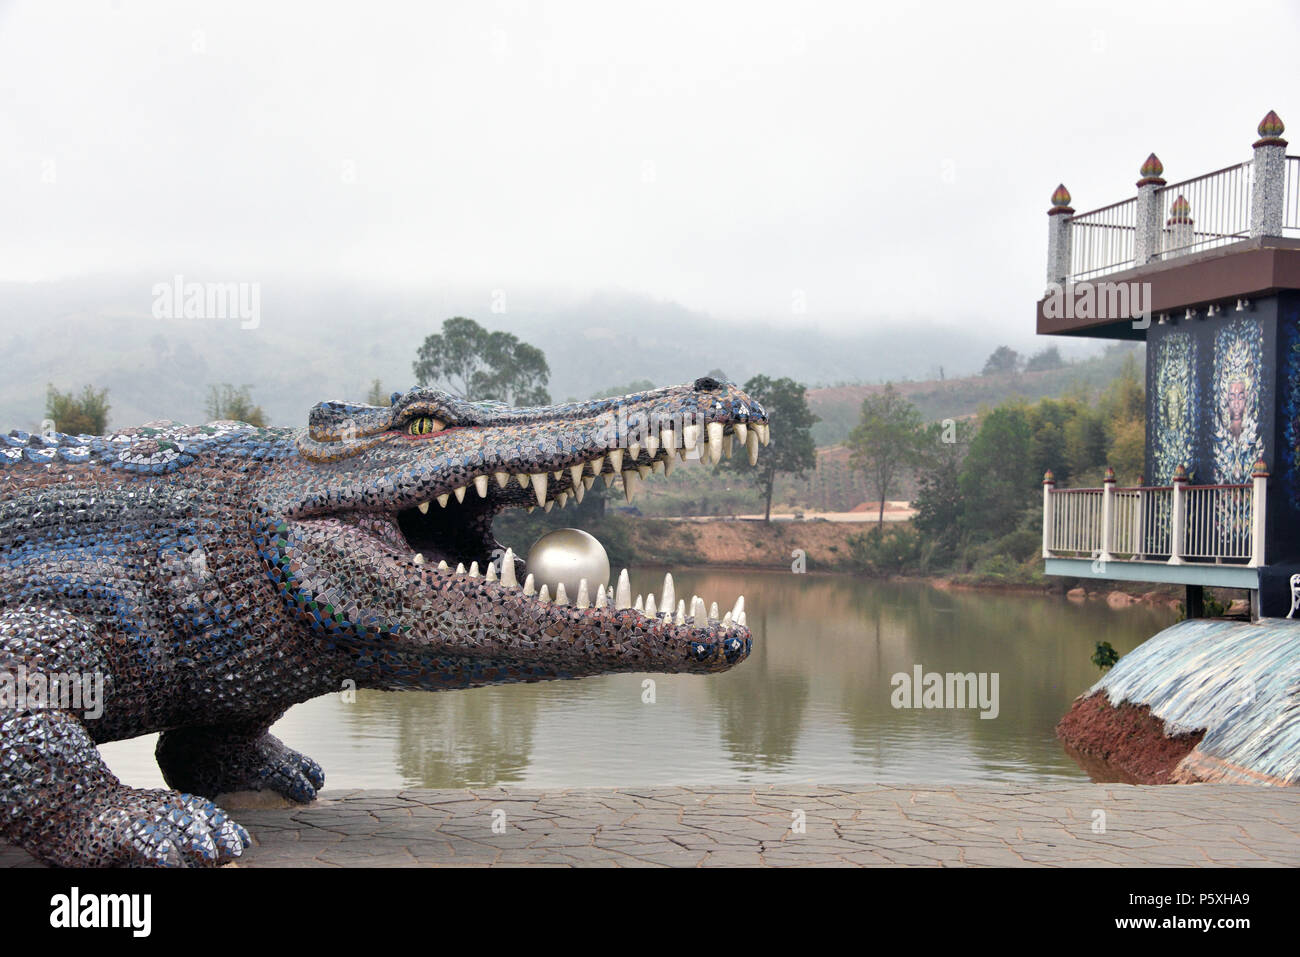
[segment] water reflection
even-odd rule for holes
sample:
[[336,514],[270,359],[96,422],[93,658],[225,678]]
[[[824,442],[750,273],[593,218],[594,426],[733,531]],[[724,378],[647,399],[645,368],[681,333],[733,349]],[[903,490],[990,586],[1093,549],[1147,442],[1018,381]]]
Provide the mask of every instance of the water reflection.
[[[712,676],[624,675],[436,694],[360,692],[352,704],[332,695],[294,708],[276,725],[275,733],[323,763],[331,787],[451,787],[515,783],[536,786],[601,786],[679,783],[742,783],[761,780],[929,782],[1085,780],[1083,773],[1061,750],[1052,729],[1073,698],[1100,676],[1089,660],[1097,640],[1108,640],[1122,654],[1173,621],[1172,612],[1142,607],[1114,610],[1096,602],[1080,605],[1044,596],[937,590],[924,585],[865,582],[843,577],[744,571],[675,572],[678,595],[697,593],[726,607],[743,591],[755,644],[751,659],[729,672]],[[926,672],[998,673],[998,717],[982,720],[978,710],[895,709],[891,704],[891,677],[920,664]],[[132,785],[158,786],[150,738],[106,746],[109,763]],[[634,590],[659,589],[663,570],[639,569],[633,573]],[[653,677],[653,704],[643,681]]]

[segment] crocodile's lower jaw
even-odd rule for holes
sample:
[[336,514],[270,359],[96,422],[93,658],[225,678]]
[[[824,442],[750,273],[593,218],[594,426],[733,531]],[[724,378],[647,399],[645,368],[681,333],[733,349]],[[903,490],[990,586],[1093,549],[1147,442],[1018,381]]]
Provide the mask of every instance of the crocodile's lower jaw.
[[[644,615],[648,627],[671,629],[687,641],[692,630],[737,652],[750,645],[743,597],[725,596],[723,602],[687,595],[675,596],[670,574],[660,592],[633,596],[626,571],[603,588],[590,581],[575,594],[566,594],[553,583],[536,581],[526,572],[524,561],[493,538],[492,519],[505,508],[563,507],[581,501],[597,479],[610,486],[619,478],[629,501],[650,471],[672,472],[676,459],[685,460],[689,449],[669,441],[648,449],[639,447],[598,455],[549,473],[525,474],[496,473],[472,477],[465,485],[440,492],[417,505],[391,513],[354,513],[345,519],[380,540],[391,557],[410,564],[432,589],[451,577],[472,580],[538,605],[567,606],[591,615],[609,615],[631,610]],[[699,447],[702,460],[715,462],[733,450],[756,460],[759,446],[767,441],[766,425],[735,432],[731,424],[704,437]]]

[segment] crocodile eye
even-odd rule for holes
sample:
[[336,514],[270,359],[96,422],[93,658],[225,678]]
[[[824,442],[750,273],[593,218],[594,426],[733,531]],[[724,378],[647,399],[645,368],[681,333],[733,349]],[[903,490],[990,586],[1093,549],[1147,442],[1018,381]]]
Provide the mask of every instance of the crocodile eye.
[[407,433],[411,435],[424,435],[434,433],[441,431],[445,428],[445,424],[441,421],[433,417],[427,416],[422,416],[414,419],[409,422],[406,429]]

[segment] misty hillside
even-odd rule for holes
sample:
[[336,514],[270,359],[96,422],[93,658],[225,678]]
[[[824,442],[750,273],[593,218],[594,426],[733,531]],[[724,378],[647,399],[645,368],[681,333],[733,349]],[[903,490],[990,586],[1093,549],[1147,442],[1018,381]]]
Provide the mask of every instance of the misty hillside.
[[[690,380],[718,367],[738,383],[757,373],[793,377],[810,385],[930,378],[942,367],[948,377],[975,373],[1000,341],[974,326],[947,328],[915,321],[864,320],[852,331],[826,331],[812,318],[802,323],[724,321],[671,303],[626,293],[568,296],[552,291],[520,290],[505,300],[506,312],[492,312],[493,290],[383,287],[356,283],[261,282],[260,323],[243,330],[238,319],[155,319],[151,284],[170,278],[82,280],[51,283],[0,284],[0,340],[7,363],[0,389],[0,427],[34,428],[42,417],[47,382],[67,392],[87,384],[109,389],[110,423],[120,428],[157,418],[202,422],[209,386],[224,382],[247,386],[274,425],[300,425],[314,402],[331,398],[363,400],[376,377],[388,392],[415,385],[410,366],[420,342],[451,315],[468,315],[489,328],[510,331],[544,350],[552,371],[550,390],[553,399],[586,398],[600,390],[646,379],[665,385]],[[1023,352],[1037,349],[1028,306],[1023,339],[1008,343]],[[1097,350],[1093,343],[1061,343],[1063,351]]]

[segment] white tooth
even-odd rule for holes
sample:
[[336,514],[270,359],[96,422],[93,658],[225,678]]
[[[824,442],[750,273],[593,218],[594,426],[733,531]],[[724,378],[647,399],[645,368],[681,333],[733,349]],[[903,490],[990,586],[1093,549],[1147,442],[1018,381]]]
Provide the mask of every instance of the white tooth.
[[573,486],[572,493],[575,499],[576,503],[581,504],[584,498],[586,489],[585,481],[590,477],[584,477],[581,481],[576,482]]
[[733,424],[734,435],[737,441],[744,443],[747,441],[747,427],[745,423],[738,422]]
[[619,610],[628,608],[631,603],[630,581],[627,570],[623,568],[618,578],[614,601],[615,608]]
[[593,478],[601,473],[604,463],[605,457],[602,455],[592,460],[588,463],[590,467],[590,471]]
[[715,464],[720,460],[722,451],[723,441],[723,429],[724,427],[722,423],[711,423],[707,425],[708,437],[708,449],[711,462]]
[[671,454],[667,454],[662,461],[664,475],[668,477],[676,466],[676,463]]
[[544,583],[541,587],[541,589],[538,595],[538,601],[545,603],[549,603],[550,599],[548,588],[548,585]]
[[746,439],[746,448],[750,465],[752,466],[756,464],[758,457],[759,440],[757,431],[757,427],[749,433]]
[[710,606],[709,614],[709,618],[713,620],[719,620],[719,609],[717,603],[713,602]]
[[746,614],[743,610],[736,619],[736,623],[741,627],[747,627],[747,618]]
[[560,492],[556,498],[561,509],[566,507],[569,496],[569,492]]
[[602,473],[602,477],[605,487],[608,488],[612,486],[618,473],[614,472]]
[[576,607],[580,609],[586,609],[590,607],[590,602],[587,579],[584,578],[580,580],[579,589],[576,601]]
[[551,473],[552,480],[558,481],[561,477],[563,473],[562,470],[556,470]]
[[685,624],[685,611],[684,600],[679,600],[677,604],[676,613],[674,619],[674,624],[679,625]]
[[475,477],[474,484],[480,498],[486,497],[488,486],[488,475],[480,475]]
[[537,506],[529,506],[525,509],[527,514],[532,514],[535,510]]
[[414,563],[418,565],[425,564],[426,560],[422,553],[416,552],[414,558]]
[[589,490],[594,483],[595,479],[595,475],[582,477],[582,484],[585,490]]
[[634,463],[639,456],[641,451],[641,444],[634,442],[629,444],[628,452],[630,458]]
[[639,594],[633,604],[633,609],[638,612],[643,613],[644,611],[643,596]]
[[738,598],[731,612],[733,620],[739,620],[740,617],[744,610],[744,596],[742,595],[738,597]]
[[530,475],[526,473],[517,473],[515,477],[518,483],[521,488],[528,488],[530,480]]
[[427,514],[431,503],[428,501],[424,501],[419,503],[417,507],[422,514]]
[[662,592],[662,607],[667,610],[671,611],[675,605],[676,599],[673,580],[671,573],[666,572]]
[[660,434],[660,444],[663,449],[668,450],[672,450],[676,448],[675,435],[672,428],[662,428]]
[[486,569],[485,578],[487,582],[495,582],[498,580],[496,571],[496,567],[494,563],[489,562]]
[[608,604],[608,598],[606,589],[602,587],[597,587],[597,595],[594,608],[600,610],[606,608]]
[[629,470],[622,473],[624,484],[625,497],[629,504],[640,490],[641,482],[641,476],[634,470]]
[[694,448],[698,442],[700,437],[700,425],[685,425],[683,429],[683,442],[682,449],[689,450]]
[[536,592],[534,575],[531,573],[527,574],[523,588],[523,595],[530,597],[534,596]]
[[669,459],[656,459],[651,463],[650,470],[652,472],[656,472],[664,470],[664,463]]
[[549,513],[554,506],[555,500],[551,499],[546,502],[543,508],[544,512]]
[[722,445],[723,455],[729,459],[733,454],[734,448],[734,436],[730,434],[724,436]]
[[570,467],[568,471],[571,479],[571,485],[575,488],[579,485],[582,477],[583,469],[583,465],[580,463]]
[[645,450],[648,456],[653,459],[657,454],[659,447],[659,440],[658,436],[654,434],[650,434],[645,437]]
[[514,564],[514,555],[511,548],[507,548],[502,563],[500,578],[501,583],[509,588],[517,587],[517,581]]
[[438,503],[441,507],[445,508],[449,500],[450,493],[444,493],[436,497],[437,498]]
[[608,594],[608,599],[611,604],[614,602],[615,592],[615,588],[613,585],[609,585],[606,590]]
[[617,475],[621,470],[624,453],[623,449],[620,448],[609,451],[608,458],[611,466],[612,474]]
[[683,447],[678,447],[677,452],[678,458],[682,461],[686,461],[688,456],[688,451]]
[[472,578],[478,578],[480,575],[479,567],[477,561],[472,561],[467,575]]
[[510,477],[508,473],[504,472],[495,472],[494,476],[500,488],[506,488]]
[[455,488],[454,493],[458,501],[463,503],[466,492],[466,486]]
[[465,567],[463,563],[458,563],[457,568],[456,566],[455,574],[462,575],[466,573]]
[[769,424],[764,423],[753,426],[758,430],[761,444],[764,446],[768,445],[770,441],[770,428]]
[[704,602],[699,596],[692,596],[691,614],[692,622],[695,627],[703,627],[707,625],[708,620]]
[[557,605],[568,605],[568,599],[563,582],[557,584],[556,590],[555,603]]
[[536,496],[538,505],[545,505],[546,499],[547,477],[545,473],[532,474],[531,479]]
[[655,596],[652,592],[646,599],[644,609],[644,614],[648,617],[653,618],[657,616],[657,608],[655,598]]
[[443,572],[449,571],[449,566],[445,560],[440,560],[437,566],[438,571]]
[[637,474],[644,480],[652,471],[652,467],[645,465],[638,465],[636,468]]
[[731,612],[727,612],[722,619],[722,628],[729,630],[733,625]]

